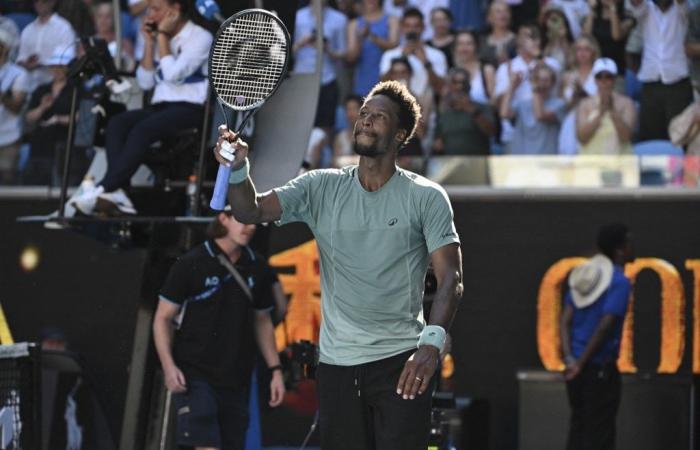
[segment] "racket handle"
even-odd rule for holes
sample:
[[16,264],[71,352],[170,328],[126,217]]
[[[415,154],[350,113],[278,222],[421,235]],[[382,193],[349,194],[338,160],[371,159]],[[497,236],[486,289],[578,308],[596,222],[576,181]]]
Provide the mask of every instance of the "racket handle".
[[217,211],[223,211],[226,204],[226,200],[228,188],[228,182],[231,171],[231,168],[220,164],[218,171],[215,185],[212,197],[210,203],[210,208]]

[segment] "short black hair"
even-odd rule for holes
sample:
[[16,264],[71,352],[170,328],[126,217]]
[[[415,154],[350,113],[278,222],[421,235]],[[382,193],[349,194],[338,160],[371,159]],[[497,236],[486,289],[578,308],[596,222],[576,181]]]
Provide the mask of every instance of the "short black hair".
[[398,63],[406,65],[410,74],[413,75],[413,69],[407,57],[403,56],[398,56],[400,57],[393,58],[390,63],[390,67],[393,67],[394,64]]
[[344,98],[343,105],[347,105],[350,102],[357,102],[361,106],[363,102],[363,98],[359,95],[355,94],[349,94]]
[[414,135],[417,125],[421,118],[421,108],[416,99],[406,86],[397,81],[384,81],[375,85],[366,98],[365,102],[375,96],[382,95],[389,97],[399,108],[399,128],[407,130],[407,135],[402,144],[405,145]]
[[471,81],[470,77],[471,77],[470,73],[465,69],[460,67],[453,67],[448,71],[447,78],[449,80],[451,80],[453,76],[461,74],[465,77],[465,83],[464,90],[465,88],[465,93],[469,94],[471,89]]
[[616,250],[623,248],[627,245],[629,229],[625,224],[619,223],[612,223],[599,228],[597,239],[597,244],[599,251],[608,257],[608,258],[613,259]]
[[415,17],[419,18],[423,23],[424,21],[424,16],[422,12],[417,8],[413,7],[408,7],[410,8],[405,9],[403,14],[402,16],[402,20],[403,20],[410,17]]
[[430,13],[431,18],[431,20],[433,15],[437,12],[441,12],[445,14],[452,23],[454,20],[452,12],[447,8],[445,7],[436,7],[432,9]]
[[191,4],[192,4],[191,0],[166,0],[167,3],[171,6],[178,4],[180,5],[180,13],[181,13],[183,17],[189,17],[191,9]]

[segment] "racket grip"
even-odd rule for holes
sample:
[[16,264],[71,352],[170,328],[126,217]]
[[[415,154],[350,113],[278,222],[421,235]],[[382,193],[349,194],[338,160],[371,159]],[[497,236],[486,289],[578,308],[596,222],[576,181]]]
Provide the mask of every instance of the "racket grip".
[[218,171],[214,189],[210,204],[210,208],[217,211],[223,211],[226,204],[226,200],[228,188],[228,182],[231,171],[231,168],[220,164]]

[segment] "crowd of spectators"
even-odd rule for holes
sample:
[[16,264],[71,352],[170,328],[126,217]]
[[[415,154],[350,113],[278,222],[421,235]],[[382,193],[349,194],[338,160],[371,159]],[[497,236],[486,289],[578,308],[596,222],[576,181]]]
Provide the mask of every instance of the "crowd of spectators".
[[[340,165],[343,157],[352,154],[351,141],[352,125],[363,96],[380,80],[394,79],[407,84],[422,106],[423,118],[416,136],[403,152],[407,156],[529,154],[631,154],[637,141],[668,140],[671,120],[683,114],[690,130],[700,130],[700,109],[694,103],[695,91],[700,85],[700,3],[694,0],[323,0],[323,29],[317,31],[313,7],[307,3],[297,11],[293,38],[294,72],[307,73],[315,71],[317,33],[324,35],[320,97],[307,158],[309,167]],[[120,69],[142,74],[135,83],[146,89],[155,87],[142,81],[143,74],[162,64],[160,53],[168,51],[144,27],[153,15],[153,0],[128,0],[122,9],[121,42],[117,42],[112,2],[101,0],[3,0],[0,5],[0,183],[29,182],[40,185],[54,182],[67,130],[71,80],[65,76],[69,62],[84,53],[78,37],[91,36],[105,40],[112,57],[120,56]],[[173,71],[171,87],[200,81],[201,61]],[[162,85],[155,101],[191,101],[201,106],[201,95],[183,100]],[[138,162],[135,158],[126,165],[121,178],[126,179]],[[682,145],[695,141],[685,130],[680,130]],[[142,135],[142,147],[154,141]],[[117,189],[125,184],[122,179],[109,188]],[[695,152],[698,145],[689,145],[687,152]],[[118,157],[110,150],[111,164]]]
[[[670,141],[669,126],[673,118],[686,114],[692,124],[698,123],[694,89],[700,77],[700,5],[687,0],[544,0],[529,2],[502,0],[466,2],[431,0],[358,0],[324,4],[324,26],[335,31],[326,34],[326,62],[334,62],[334,85],[341,99],[332,131],[317,121],[309,162],[311,167],[343,164],[338,158],[349,154],[347,116],[353,118],[351,110],[374,82],[391,79],[405,83],[420,102],[424,117],[415,138],[402,153],[427,157],[442,155],[621,155],[634,153],[634,144],[641,141]],[[294,37],[296,57],[315,58],[314,40],[308,29],[297,28]],[[347,21],[344,45],[337,40],[338,28]],[[296,19],[313,16],[311,5],[301,9]],[[329,108],[323,95],[319,107]]]

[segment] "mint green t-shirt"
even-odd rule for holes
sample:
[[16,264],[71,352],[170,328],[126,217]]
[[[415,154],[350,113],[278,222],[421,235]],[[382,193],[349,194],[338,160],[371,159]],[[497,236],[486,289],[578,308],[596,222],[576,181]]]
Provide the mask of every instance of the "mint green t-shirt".
[[358,166],[311,171],[274,190],[281,204],[282,214],[278,224],[302,221],[307,223],[315,236],[320,256],[322,320],[320,338],[320,359],[323,363],[346,366],[361,364],[386,358],[416,347],[419,334],[425,325],[422,310],[424,283],[430,253],[443,246],[460,242],[453,221],[453,213],[447,194],[440,186],[418,175],[398,168],[386,184],[374,192],[366,192],[358,180]]

